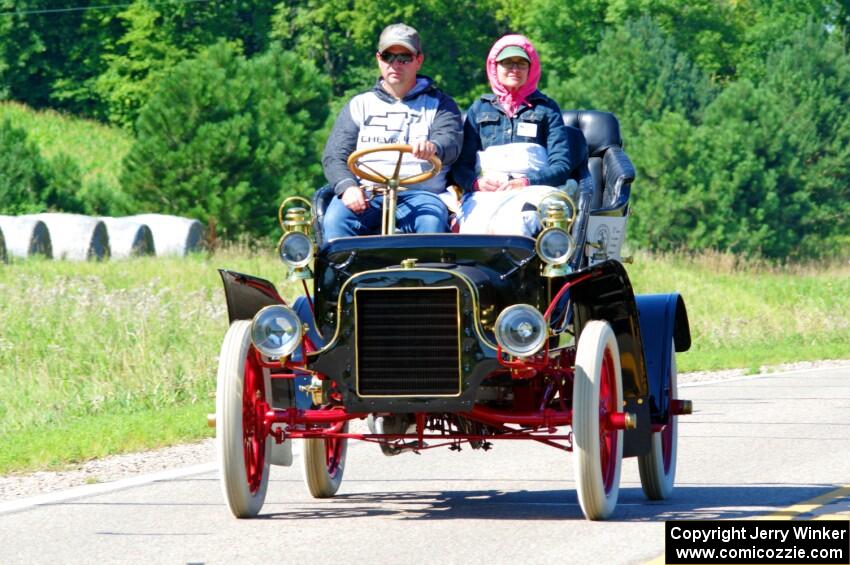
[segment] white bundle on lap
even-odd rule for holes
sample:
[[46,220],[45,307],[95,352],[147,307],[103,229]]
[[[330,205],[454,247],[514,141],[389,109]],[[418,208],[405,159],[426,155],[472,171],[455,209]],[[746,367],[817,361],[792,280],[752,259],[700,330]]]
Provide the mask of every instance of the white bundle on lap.
[[[541,228],[536,208],[541,199],[557,189],[549,186],[535,185],[516,190],[496,191],[490,192],[480,191],[468,194],[463,198],[458,218],[460,234],[489,234],[533,236]],[[476,166],[479,176],[504,182],[512,178],[520,178],[543,169],[547,163],[547,150],[537,143],[512,143],[493,146],[478,152]]]
[[544,147],[536,143],[528,143],[522,142],[491,146],[478,152],[476,160],[476,171],[479,177],[486,177],[496,180],[505,181],[511,178],[525,177],[532,173],[541,171],[547,165],[548,155]]
[[541,229],[536,206],[545,196],[557,190],[553,187],[538,185],[516,190],[492,192],[477,192],[467,195],[461,203],[461,213],[459,217],[460,228],[459,233],[465,234],[518,235],[533,236]]

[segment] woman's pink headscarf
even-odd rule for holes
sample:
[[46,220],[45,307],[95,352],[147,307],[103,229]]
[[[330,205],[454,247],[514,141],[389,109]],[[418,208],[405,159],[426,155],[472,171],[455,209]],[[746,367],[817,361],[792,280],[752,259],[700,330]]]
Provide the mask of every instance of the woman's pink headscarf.
[[[522,104],[528,105],[527,96],[534,92],[537,88],[541,73],[539,58],[533,45],[529,39],[521,35],[506,35],[499,39],[492,47],[487,57],[486,68],[491,87],[509,117],[513,117]],[[507,46],[517,46],[523,49],[528,55],[530,59],[530,65],[528,79],[516,92],[511,92],[498,81],[496,56]]]

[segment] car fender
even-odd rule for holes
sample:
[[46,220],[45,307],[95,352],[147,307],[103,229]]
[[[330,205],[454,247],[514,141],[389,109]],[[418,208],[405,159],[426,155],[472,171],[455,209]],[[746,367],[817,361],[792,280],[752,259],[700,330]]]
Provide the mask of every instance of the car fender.
[[604,320],[609,323],[617,339],[620,356],[624,399],[638,399],[648,395],[648,386],[641,342],[641,334],[636,303],[631,283],[623,266],[617,260],[608,260],[594,266],[588,270],[577,272],[571,276],[578,277],[585,273],[591,274],[591,278],[578,283],[570,291],[573,304],[576,339],[579,340],[584,327],[590,320]]
[[276,304],[286,304],[272,283],[264,279],[224,269],[219,269],[224,287],[228,312],[229,323],[239,320],[251,320],[260,309],[266,306]]
[[652,418],[655,423],[666,423],[670,399],[665,390],[674,346],[677,352],[687,351],[691,344],[688,316],[683,298],[677,292],[668,294],[636,295],[635,300],[637,306],[650,398]]
[[[223,282],[228,310],[229,323],[239,320],[251,320],[257,312],[265,306],[277,304],[286,304],[272,283],[264,279],[224,269],[219,270]],[[299,409],[308,409],[312,406],[310,396],[300,388],[310,384],[311,378],[308,374],[302,374],[291,381],[280,381],[284,390],[274,393],[276,408],[286,408],[290,406],[290,402],[280,400],[291,396]],[[315,331],[315,325],[306,299],[297,300],[293,307],[300,318],[308,324],[311,329],[307,334],[308,338],[315,340],[319,338]],[[273,463],[277,465],[291,465],[291,453],[285,448],[280,449],[273,447]],[[293,360],[301,361],[301,351],[299,348],[293,356]]]

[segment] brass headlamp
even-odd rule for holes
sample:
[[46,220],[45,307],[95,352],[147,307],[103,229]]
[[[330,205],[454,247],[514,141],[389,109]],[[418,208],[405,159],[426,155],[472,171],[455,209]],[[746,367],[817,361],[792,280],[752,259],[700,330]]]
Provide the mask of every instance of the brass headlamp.
[[[306,198],[299,196],[294,196],[285,199],[280,206],[278,216],[280,225],[284,234],[294,231],[298,231],[307,235],[311,235],[312,211],[312,204]],[[292,203],[297,203],[299,202],[305,204],[307,208],[300,206],[287,207]]]
[[568,232],[576,216],[576,207],[571,198],[567,194],[557,191],[549,194],[541,200],[538,206],[538,213],[543,229],[556,227]]
[[538,212],[543,229],[537,239],[535,247],[537,254],[545,264],[542,276],[550,278],[564,276],[573,271],[567,263],[576,251],[576,244],[569,231],[576,214],[576,208],[570,197],[561,192],[553,192],[542,199],[538,206]]
[[[306,199],[299,196],[293,196],[284,200],[279,209],[278,219],[284,233],[278,243],[279,257],[290,269],[288,280],[292,281],[310,279],[313,275],[308,265],[315,254],[315,243],[312,237],[312,204]],[[301,203],[307,207],[296,205]]]

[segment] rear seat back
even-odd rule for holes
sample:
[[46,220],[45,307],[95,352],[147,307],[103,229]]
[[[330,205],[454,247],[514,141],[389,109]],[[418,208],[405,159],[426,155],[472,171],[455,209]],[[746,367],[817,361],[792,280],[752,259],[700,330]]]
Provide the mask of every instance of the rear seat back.
[[630,186],[635,176],[634,168],[622,148],[623,143],[617,118],[611,113],[593,110],[569,110],[562,113],[565,125],[581,130],[586,140],[588,151],[588,167],[593,183],[593,197],[591,201],[591,211],[606,213],[625,213],[630,193]]

